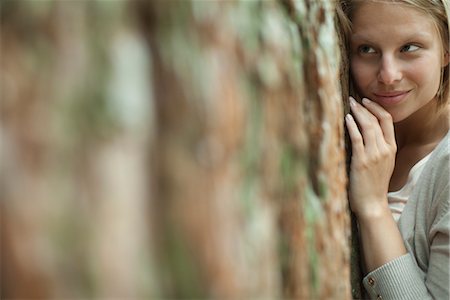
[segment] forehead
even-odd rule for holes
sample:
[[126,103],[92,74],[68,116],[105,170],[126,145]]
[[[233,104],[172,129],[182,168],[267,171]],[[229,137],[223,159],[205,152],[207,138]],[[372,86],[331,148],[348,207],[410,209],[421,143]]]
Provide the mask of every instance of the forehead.
[[352,15],[352,39],[360,37],[369,38],[383,38],[408,36],[412,35],[427,36],[431,38],[438,37],[438,32],[432,17],[425,13],[419,10],[398,2],[373,1],[367,0],[358,5]]

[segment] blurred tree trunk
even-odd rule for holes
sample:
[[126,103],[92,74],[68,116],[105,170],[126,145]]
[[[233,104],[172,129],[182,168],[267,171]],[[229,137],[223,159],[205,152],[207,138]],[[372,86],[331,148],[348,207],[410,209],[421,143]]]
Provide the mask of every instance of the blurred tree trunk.
[[148,37],[153,68],[155,99],[156,129],[153,145],[153,183],[155,194],[152,213],[158,239],[160,268],[168,273],[162,282],[161,296],[172,298],[184,297],[251,298],[350,299],[349,260],[349,219],[347,215],[346,180],[342,121],[343,107],[340,96],[337,42],[334,31],[332,1],[157,1],[136,3],[144,34]]
[[[356,218],[354,214],[350,212],[351,227],[350,244],[350,274],[352,298],[355,299],[362,299],[363,295],[362,294],[363,289],[362,282],[362,274],[360,250],[360,244]],[[340,73],[339,78],[343,102],[344,114],[350,113],[349,101],[348,100],[350,95],[349,90],[350,82],[349,73],[350,66],[348,54],[350,49],[347,49],[348,46],[344,36],[342,36],[340,31],[337,31],[338,38],[341,55]],[[346,163],[347,175],[350,171],[351,156],[352,152],[350,139],[347,130],[345,133]],[[335,18],[337,27],[340,27],[339,19]]]
[[339,49],[333,25],[333,1],[300,0],[268,1],[49,1],[0,1],[1,56],[0,61],[1,96],[0,109],[0,183],[1,299],[36,298],[162,298],[243,298],[350,299],[350,226],[347,204],[342,102],[339,84]]
[[0,1],[1,56],[0,76],[1,80],[0,125],[1,155],[0,168],[1,260],[1,299],[57,299],[142,298],[154,291],[146,207],[148,199],[148,174],[147,157],[150,109],[146,75],[147,59],[142,38],[126,17],[128,10],[125,1]]

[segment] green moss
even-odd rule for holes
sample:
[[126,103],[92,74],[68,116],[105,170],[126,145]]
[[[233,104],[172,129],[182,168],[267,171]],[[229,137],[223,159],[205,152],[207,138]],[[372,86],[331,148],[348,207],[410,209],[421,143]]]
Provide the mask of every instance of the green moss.
[[308,224],[306,231],[307,243],[308,263],[308,269],[309,275],[312,291],[312,295],[311,295],[313,299],[317,299],[319,292],[320,288],[319,267],[319,255],[315,245],[316,245],[316,241],[315,237],[316,235],[313,224]]
[[243,78],[244,85],[243,88],[247,93],[247,97],[250,111],[251,111],[246,127],[244,143],[239,158],[239,162],[244,175],[242,186],[242,198],[245,210],[247,215],[251,214],[253,210],[253,203],[256,197],[261,177],[260,172],[260,168],[262,161],[262,140],[263,118],[262,106],[259,100],[260,96],[254,82],[251,81],[247,78]]
[[283,191],[287,193],[291,192],[296,186],[298,182],[297,181],[298,173],[296,169],[296,159],[294,153],[293,147],[288,144],[283,147],[280,159],[280,165],[279,163],[280,169],[281,179],[282,179],[281,183],[283,187]]
[[253,55],[261,50],[261,25],[262,1],[255,0],[253,1],[239,1],[236,6],[228,11],[229,24],[233,27],[239,41],[239,43],[242,47],[247,55]]
[[328,183],[327,179],[323,174],[319,174],[318,177],[318,196],[321,201],[325,201],[329,199],[329,194]]
[[307,248],[309,260],[309,272],[312,288],[314,295],[313,299],[317,297],[320,287],[319,268],[319,264],[318,249],[316,249],[316,242],[315,238],[316,234],[315,229],[316,225],[322,223],[325,217],[322,206],[320,198],[315,193],[312,187],[309,184],[305,190],[305,201],[304,212],[306,220],[306,226]]
[[170,279],[166,284],[166,296],[177,298],[183,297],[203,299],[207,297],[207,288],[204,284],[195,256],[189,248],[181,233],[177,229],[175,224],[167,225],[166,238],[166,244],[164,248],[167,252],[165,257],[164,266],[160,273],[165,273],[165,279]]
[[288,280],[288,276],[291,262],[291,248],[289,240],[289,237],[285,234],[287,233],[280,232],[278,236],[279,236],[278,243],[278,251],[279,263],[281,272],[282,280],[284,283]]
[[310,185],[308,185],[305,190],[305,202],[304,211],[307,223],[310,224],[314,224],[324,219],[324,214],[322,204],[320,198],[316,195],[314,191]]

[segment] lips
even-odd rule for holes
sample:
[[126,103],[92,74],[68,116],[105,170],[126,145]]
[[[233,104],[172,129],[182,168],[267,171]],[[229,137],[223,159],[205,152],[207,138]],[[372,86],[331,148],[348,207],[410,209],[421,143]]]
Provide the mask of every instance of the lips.
[[406,91],[400,91],[380,92],[375,92],[374,95],[375,100],[381,104],[390,105],[396,104],[400,102],[407,97],[410,91]]

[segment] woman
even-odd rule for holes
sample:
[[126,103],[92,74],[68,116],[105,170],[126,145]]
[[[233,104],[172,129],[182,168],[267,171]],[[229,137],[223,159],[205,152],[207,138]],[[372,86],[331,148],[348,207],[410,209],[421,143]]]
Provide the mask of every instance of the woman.
[[450,230],[449,197],[449,145],[450,141],[449,126],[450,115],[449,102],[449,35],[448,16],[446,12],[447,0],[339,0],[338,17],[347,50],[351,76],[350,92],[357,100],[350,98],[351,113],[345,119],[352,146],[350,182],[350,207],[357,217],[366,275],[362,282],[371,299],[449,299],[449,234]]

